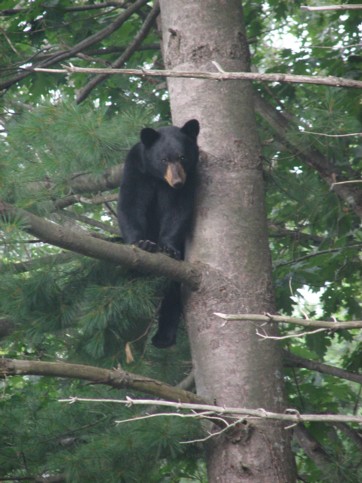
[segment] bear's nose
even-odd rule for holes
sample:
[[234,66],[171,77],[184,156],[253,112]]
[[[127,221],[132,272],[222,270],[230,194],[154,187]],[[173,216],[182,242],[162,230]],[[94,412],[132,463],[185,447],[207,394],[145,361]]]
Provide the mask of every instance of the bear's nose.
[[178,189],[182,187],[186,179],[186,174],[181,164],[177,162],[178,163],[169,163],[167,167],[166,172],[164,176],[165,181],[173,188]]
[[180,180],[175,182],[174,182],[172,187],[176,189],[178,189],[182,187],[183,185],[183,184],[182,180]]

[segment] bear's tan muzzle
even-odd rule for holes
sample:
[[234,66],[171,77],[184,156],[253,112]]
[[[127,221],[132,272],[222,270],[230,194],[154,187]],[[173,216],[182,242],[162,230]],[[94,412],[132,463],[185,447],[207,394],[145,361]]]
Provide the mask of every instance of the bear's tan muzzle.
[[178,162],[174,163],[169,163],[167,166],[166,172],[164,176],[165,181],[173,188],[177,189],[183,186],[186,180],[186,174],[182,165]]

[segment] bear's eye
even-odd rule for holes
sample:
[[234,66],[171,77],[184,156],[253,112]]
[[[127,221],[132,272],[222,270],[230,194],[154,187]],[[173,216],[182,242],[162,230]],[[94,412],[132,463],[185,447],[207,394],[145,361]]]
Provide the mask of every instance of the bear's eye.
[[184,161],[185,160],[185,156],[181,155],[180,154],[179,159],[180,161]]
[[161,158],[161,162],[164,164],[167,164],[167,159],[163,158],[162,160]]

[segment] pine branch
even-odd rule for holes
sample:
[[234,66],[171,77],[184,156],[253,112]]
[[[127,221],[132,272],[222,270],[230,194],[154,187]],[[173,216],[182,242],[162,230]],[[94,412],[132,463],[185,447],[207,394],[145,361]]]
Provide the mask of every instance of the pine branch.
[[188,403],[205,404],[204,400],[193,393],[177,387],[175,387],[157,380],[140,375],[130,373],[119,368],[110,370],[87,365],[72,364],[61,362],[50,362],[23,360],[16,360],[4,358],[0,360],[0,378],[5,378],[12,375],[31,375],[57,377],[85,380],[95,384],[103,384],[111,387],[115,389],[130,389],[138,391],[168,400]]
[[197,289],[201,275],[199,270],[193,265],[186,262],[177,261],[163,254],[154,254],[148,253],[134,246],[116,244],[95,238],[85,234],[66,229],[60,225],[46,220],[24,210],[18,209],[11,205],[0,200],[0,218],[21,220],[23,230],[36,237],[41,241],[87,256],[122,265],[128,268],[144,273],[149,273],[160,276],[164,276],[176,281],[185,283],[192,289]]
[[42,257],[38,257],[24,262],[7,263],[1,262],[0,265],[0,273],[22,273],[42,268],[45,266],[62,264],[71,262],[79,256],[70,252],[64,252],[54,255],[47,255]]
[[316,76],[296,75],[280,73],[275,73],[267,74],[251,72],[226,72],[221,70],[217,72],[185,71],[146,69],[123,69],[101,68],[83,68],[71,65],[65,66],[61,69],[51,69],[39,67],[29,69],[36,72],[61,73],[61,74],[72,73],[96,74],[117,75],[123,75],[145,77],[145,76],[158,77],[188,78],[195,79],[203,79],[219,81],[234,80],[246,80],[264,82],[295,83],[304,84],[312,84],[339,87],[362,88],[362,81],[332,76]]

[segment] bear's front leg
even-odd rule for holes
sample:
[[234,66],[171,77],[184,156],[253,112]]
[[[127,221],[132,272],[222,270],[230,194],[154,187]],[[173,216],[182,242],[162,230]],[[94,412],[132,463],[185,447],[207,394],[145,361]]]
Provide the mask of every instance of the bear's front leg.
[[160,215],[160,230],[158,242],[161,250],[168,255],[179,260],[184,258],[184,243],[190,228],[193,202],[193,198],[186,186],[180,190],[176,190],[166,187],[163,192],[159,194],[158,204]]
[[149,222],[150,208],[154,195],[154,183],[150,183],[148,179],[139,173],[135,173],[125,170],[125,175],[122,182],[118,204],[118,218],[122,236],[125,243],[135,245],[146,251],[153,252],[159,251],[156,241],[149,229],[150,224]]
[[134,243],[136,245],[140,248],[151,253],[155,253],[161,250],[157,243],[154,242],[146,239],[147,240],[140,240]]

